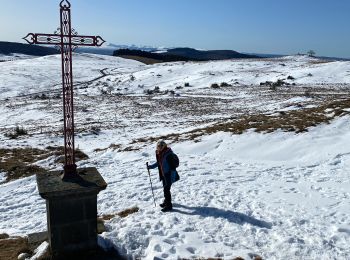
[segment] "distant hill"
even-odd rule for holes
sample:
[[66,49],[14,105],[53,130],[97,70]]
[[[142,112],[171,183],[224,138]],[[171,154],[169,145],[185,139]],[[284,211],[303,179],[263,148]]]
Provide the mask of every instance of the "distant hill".
[[123,49],[119,49],[119,50],[114,51],[113,55],[116,56],[137,60],[147,64],[151,64],[163,62],[188,61],[193,59],[190,59],[190,58],[178,55],[172,54],[167,54],[167,52],[161,53],[156,53],[140,50]]
[[30,55],[37,56],[43,56],[57,54],[59,53],[59,51],[53,48],[39,46],[26,44],[9,42],[4,42],[0,41],[0,54],[9,55],[14,53]]
[[121,49],[140,50],[150,52],[154,52],[162,50],[164,50],[164,48],[159,48],[148,46],[125,45],[118,45],[110,43],[106,43],[102,46],[98,48],[94,47],[80,47],[76,49],[76,52],[81,53],[89,53],[105,55],[112,55],[115,50]]
[[202,51],[190,48],[175,48],[173,49],[169,49],[163,52],[157,52],[157,53],[139,50],[125,49],[121,49],[114,51],[113,55],[121,57],[134,59],[143,62],[147,64],[151,64],[161,62],[187,61],[198,61],[221,60],[243,58],[259,58],[259,56],[243,54],[234,51],[228,50],[222,50]]
[[243,54],[235,51],[229,50],[210,50],[206,51],[198,50],[190,48],[176,48],[172,49],[168,49],[166,53],[164,54],[182,56],[188,58],[192,60],[199,60],[203,61],[212,60],[223,60],[227,59],[248,58],[246,59],[253,58],[260,58],[259,56],[253,55]]

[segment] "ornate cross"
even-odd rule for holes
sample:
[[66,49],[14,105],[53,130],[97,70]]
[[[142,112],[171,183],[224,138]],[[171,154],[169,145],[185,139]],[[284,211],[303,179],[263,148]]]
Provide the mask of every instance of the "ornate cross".
[[85,36],[79,35],[72,29],[71,18],[70,2],[66,0],[62,0],[60,3],[60,26],[54,34],[39,34],[29,33],[24,39],[30,44],[34,44],[55,45],[59,47],[61,51],[62,65],[63,104],[64,116],[64,140],[65,162],[63,178],[64,179],[77,177],[77,167],[75,163],[74,124],[73,88],[72,54],[72,52],[79,46],[101,46],[105,41],[99,36]]

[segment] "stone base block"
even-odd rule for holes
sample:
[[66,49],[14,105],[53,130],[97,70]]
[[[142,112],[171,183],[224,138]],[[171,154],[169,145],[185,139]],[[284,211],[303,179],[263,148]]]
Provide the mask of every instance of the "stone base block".
[[47,215],[48,231],[48,235],[52,256],[58,259],[63,258],[67,255],[85,251],[93,250],[97,248],[97,195],[101,190],[105,189],[107,185],[99,173],[96,168],[87,168],[85,169],[78,169],[78,174],[77,178],[63,181],[60,176],[62,172],[50,172],[43,174],[37,174],[37,181],[40,195],[46,200]]

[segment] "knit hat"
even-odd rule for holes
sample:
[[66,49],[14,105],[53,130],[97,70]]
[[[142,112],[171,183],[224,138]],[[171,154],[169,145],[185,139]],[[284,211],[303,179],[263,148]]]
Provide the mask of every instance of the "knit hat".
[[167,147],[167,145],[165,141],[163,140],[161,140],[157,142],[157,149],[162,150]]

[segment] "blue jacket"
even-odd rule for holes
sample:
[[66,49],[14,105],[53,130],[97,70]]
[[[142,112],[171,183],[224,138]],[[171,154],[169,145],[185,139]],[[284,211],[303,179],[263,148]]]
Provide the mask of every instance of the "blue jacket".
[[149,165],[150,170],[158,167],[159,173],[160,181],[163,181],[163,186],[170,185],[178,180],[179,180],[179,176],[175,168],[172,164],[173,160],[172,157],[173,153],[171,149],[166,147],[165,151],[163,151],[159,154],[156,153],[157,162],[153,164]]

